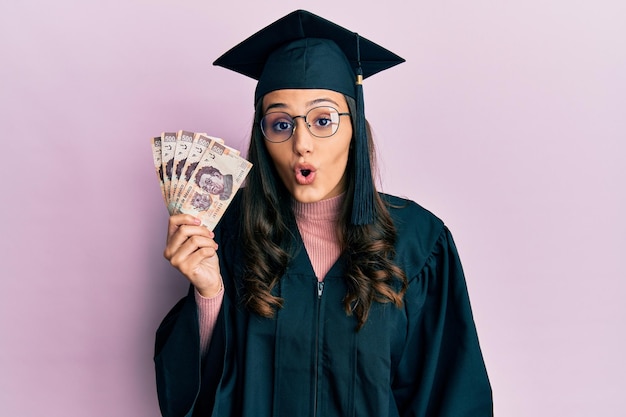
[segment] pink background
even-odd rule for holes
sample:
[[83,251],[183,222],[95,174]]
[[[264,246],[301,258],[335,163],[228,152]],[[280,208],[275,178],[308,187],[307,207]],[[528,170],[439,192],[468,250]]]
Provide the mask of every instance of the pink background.
[[408,62],[365,82],[366,109],[379,143],[383,190],[415,199],[444,219],[453,231],[463,259],[498,416],[623,416],[626,408],[625,314],[626,185],[626,3],[622,1],[402,1],[325,3],[213,1],[174,0],[28,1],[4,0],[0,6],[0,128],[2,140],[0,232],[0,415],[21,417],[150,416],[158,415],[152,365],[153,334],[162,316],[185,291],[186,283],[162,258],[167,215],[153,170],[148,138],[165,130],[206,131],[244,149],[252,116],[254,82],[210,64],[220,54],[266,24],[300,6],[322,15],[398,52]]

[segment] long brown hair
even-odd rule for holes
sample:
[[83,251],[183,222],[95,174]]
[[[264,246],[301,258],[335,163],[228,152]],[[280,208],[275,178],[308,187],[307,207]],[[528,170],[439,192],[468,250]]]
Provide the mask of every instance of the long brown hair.
[[[264,317],[273,317],[276,309],[282,307],[282,299],[271,293],[285,271],[293,253],[295,221],[291,206],[291,196],[279,177],[265,145],[263,136],[258,123],[262,116],[261,99],[256,108],[247,158],[254,165],[243,190],[242,224],[245,253],[244,284],[245,293],[244,302],[249,309]],[[373,224],[357,226],[350,223],[355,180],[354,152],[351,146],[347,169],[349,174],[346,194],[340,215],[338,235],[346,262],[346,278],[347,292],[343,301],[345,311],[349,315],[354,314],[357,320],[357,328],[361,328],[367,319],[372,302],[391,302],[400,308],[407,285],[407,279],[402,269],[393,263],[396,230],[386,205],[377,193],[375,199],[375,219]],[[368,125],[368,147],[373,166],[375,153],[371,132]],[[355,101],[346,96],[350,113],[355,115]]]

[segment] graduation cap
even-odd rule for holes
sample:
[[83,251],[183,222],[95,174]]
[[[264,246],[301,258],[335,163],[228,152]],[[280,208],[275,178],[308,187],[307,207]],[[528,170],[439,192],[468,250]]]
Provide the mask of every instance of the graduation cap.
[[296,10],[257,32],[234,47],[217,59],[214,64],[258,80],[255,92],[255,104],[267,93],[280,89],[326,89],[339,92],[355,99],[358,114],[353,115],[355,128],[355,187],[352,211],[352,223],[356,225],[372,224],[374,216],[374,204],[375,192],[367,143],[362,87],[361,80],[405,61],[402,58],[382,47],[332,22],[304,10]]

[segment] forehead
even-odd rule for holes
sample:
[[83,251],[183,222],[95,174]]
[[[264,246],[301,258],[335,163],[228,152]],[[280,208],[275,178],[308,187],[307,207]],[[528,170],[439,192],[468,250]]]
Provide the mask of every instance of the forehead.
[[263,111],[266,111],[269,107],[286,109],[300,112],[312,107],[323,105],[331,105],[341,111],[347,111],[347,103],[344,95],[333,90],[319,89],[282,89],[269,92],[263,97],[262,106]]

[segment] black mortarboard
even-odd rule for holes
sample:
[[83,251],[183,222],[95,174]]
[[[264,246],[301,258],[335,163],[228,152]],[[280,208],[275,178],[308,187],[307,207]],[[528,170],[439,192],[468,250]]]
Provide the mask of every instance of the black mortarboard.
[[287,15],[254,34],[218,58],[213,64],[229,69],[258,80],[255,95],[255,104],[267,93],[278,89],[295,88],[327,89],[339,92],[355,99],[357,108],[355,119],[355,192],[353,200],[352,223],[359,225],[372,223],[374,214],[374,188],[367,143],[361,80],[403,62],[402,58],[382,47],[336,24],[304,10],[297,10]]

